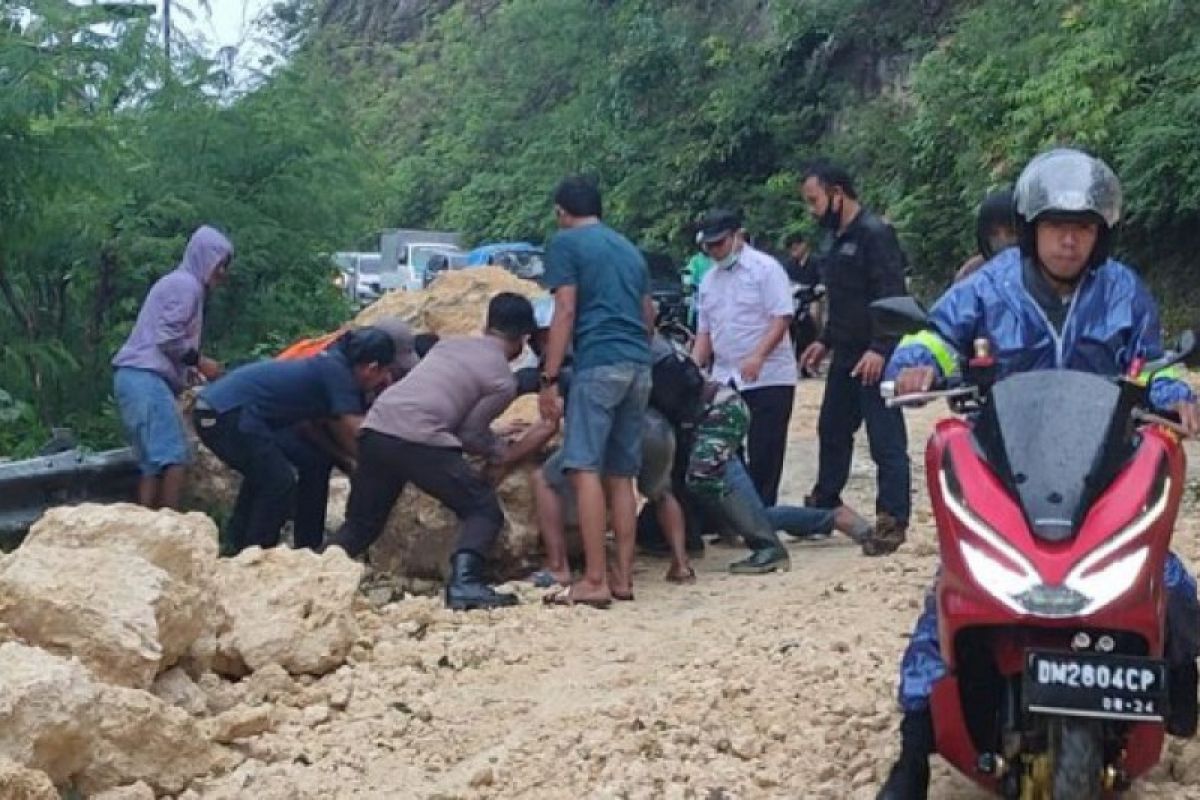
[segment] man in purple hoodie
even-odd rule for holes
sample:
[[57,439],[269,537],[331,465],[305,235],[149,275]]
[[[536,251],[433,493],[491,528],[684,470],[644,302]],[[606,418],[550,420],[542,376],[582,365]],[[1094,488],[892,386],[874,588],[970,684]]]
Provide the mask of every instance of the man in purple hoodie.
[[130,336],[114,358],[114,393],[125,433],[137,455],[142,476],[138,489],[138,503],[150,508],[178,508],[187,465],[191,459],[190,445],[176,405],[176,397],[188,384],[189,371],[194,370],[210,381],[221,375],[221,365],[199,353],[205,293],[224,279],[233,257],[233,244],[215,228],[203,225],[192,234],[180,266],[157,281],[147,295]]

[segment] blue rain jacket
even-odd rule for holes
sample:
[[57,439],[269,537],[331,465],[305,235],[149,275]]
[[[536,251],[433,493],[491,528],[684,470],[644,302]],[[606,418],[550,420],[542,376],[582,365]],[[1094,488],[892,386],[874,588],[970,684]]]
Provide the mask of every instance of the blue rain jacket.
[[[903,367],[935,366],[943,376],[955,373],[972,350],[974,339],[984,337],[991,341],[1001,377],[1020,372],[1060,368],[1113,376],[1126,373],[1135,356],[1153,360],[1163,356],[1160,321],[1156,303],[1132,269],[1111,259],[1086,274],[1079,285],[1060,335],[1023,283],[1020,251],[1011,247],[996,256],[970,278],[952,287],[939,299],[930,312],[930,332],[904,338],[888,363],[884,379],[893,380]],[[1158,377],[1150,387],[1150,403],[1166,411],[1180,401],[1195,399],[1187,383],[1175,377]]]

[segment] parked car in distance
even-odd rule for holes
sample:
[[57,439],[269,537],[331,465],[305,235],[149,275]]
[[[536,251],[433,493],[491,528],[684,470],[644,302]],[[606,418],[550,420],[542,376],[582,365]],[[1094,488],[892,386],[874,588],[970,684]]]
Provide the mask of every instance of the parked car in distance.
[[467,267],[490,265],[502,266],[516,276],[529,280],[540,281],[545,271],[543,259],[545,254],[542,248],[526,242],[504,242],[484,245],[475,248],[467,254]]
[[379,298],[383,292],[380,276],[381,254],[376,252],[334,252],[332,259],[339,273],[335,276],[335,283],[356,306],[365,306]]

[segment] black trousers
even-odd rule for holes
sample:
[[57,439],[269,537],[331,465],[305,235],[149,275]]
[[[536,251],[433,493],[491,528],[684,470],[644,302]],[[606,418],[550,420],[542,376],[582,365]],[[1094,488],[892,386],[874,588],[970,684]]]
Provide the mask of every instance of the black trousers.
[[293,427],[277,431],[273,437],[297,472],[293,522],[294,531],[293,536],[296,548],[319,549],[324,538],[331,475],[334,465],[332,457]]
[[788,429],[794,401],[795,389],[794,385],[764,387],[741,391],[751,413],[746,449],[747,469],[765,507],[771,507],[777,504],[778,491],[786,452]]
[[227,529],[227,539],[235,553],[254,545],[266,548],[278,545],[282,526],[291,512],[296,484],[295,469],[277,442],[270,436],[241,430],[239,424],[241,412],[236,410],[221,414],[199,409],[194,412],[194,421],[199,438],[222,461],[242,475],[243,479]]
[[365,553],[382,532],[395,503],[406,484],[410,482],[448,507],[460,520],[460,533],[456,550],[470,550],[484,557],[488,554],[503,526],[503,514],[493,487],[466,463],[460,450],[413,443],[365,428],[359,435],[359,453],[357,469],[353,477],[344,525],[328,542],[343,547],[352,558]]
[[818,423],[819,449],[818,479],[810,498],[810,504],[821,508],[835,508],[842,504],[841,492],[848,481],[851,466],[854,436],[865,420],[872,458],[877,466],[877,493],[876,511],[889,514],[903,524],[909,520],[911,505],[911,480],[905,422],[900,408],[887,409],[877,386],[865,386],[850,374],[857,359],[839,359],[835,356],[829,370]]

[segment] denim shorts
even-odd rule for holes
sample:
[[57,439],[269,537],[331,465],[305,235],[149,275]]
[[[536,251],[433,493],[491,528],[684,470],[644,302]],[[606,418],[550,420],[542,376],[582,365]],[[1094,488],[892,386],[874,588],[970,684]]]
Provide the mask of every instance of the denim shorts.
[[166,380],[151,370],[123,367],[114,372],[114,395],[126,437],[136,454],[141,472],[144,476],[158,476],[166,467],[189,464],[191,460],[191,447],[177,407],[175,397]]
[[575,371],[567,404],[563,451],[564,469],[597,472],[610,476],[635,477],[640,467],[645,414],[651,386],[650,368],[647,364],[621,363]]
[[[675,451],[675,435],[670,423],[656,411],[647,409],[645,427],[642,443],[641,463],[637,478],[638,492],[649,501],[657,501],[670,491]],[[550,456],[542,467],[543,475],[550,486],[567,499],[573,501],[564,463],[564,451],[560,449]]]

